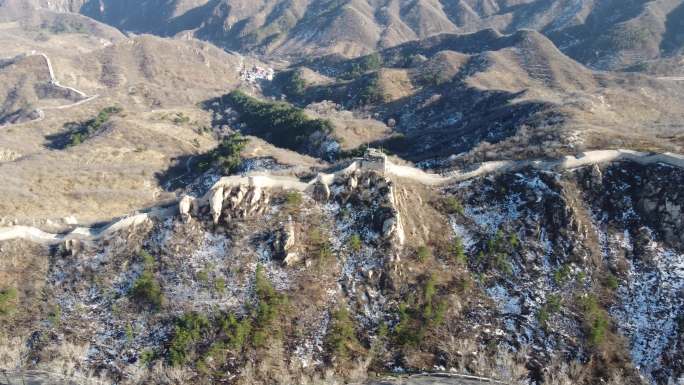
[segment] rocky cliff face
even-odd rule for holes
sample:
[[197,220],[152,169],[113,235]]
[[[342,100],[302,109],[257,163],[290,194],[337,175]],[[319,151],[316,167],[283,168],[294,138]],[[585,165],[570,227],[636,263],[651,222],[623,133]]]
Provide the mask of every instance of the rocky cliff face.
[[[682,308],[681,293],[684,281],[681,268],[683,259],[679,220],[682,216],[679,189],[668,182],[683,177],[681,169],[658,165],[644,167],[627,162],[603,167],[596,166],[569,171],[562,174],[527,172],[464,183],[450,190],[466,201],[465,215],[453,222],[454,229],[468,242],[473,253],[481,256],[469,262],[472,270],[484,273],[493,267],[503,274],[484,287],[496,303],[507,341],[512,346],[532,345],[532,367],[545,367],[540,363],[571,357],[594,366],[594,376],[601,377],[610,372],[612,365],[639,371],[647,382],[664,383],[683,376],[680,353]],[[604,320],[597,311],[589,299],[608,312]],[[500,243],[508,244],[502,249],[506,257],[491,254],[501,249]],[[622,353],[616,346],[622,346],[627,354]]]
[[[240,383],[313,383],[364,378],[368,371],[447,370],[498,377],[514,382],[543,381],[553,384],[606,382],[668,384],[682,380],[682,323],[684,279],[681,194],[674,182],[684,178],[683,170],[667,166],[623,162],[556,172],[529,169],[482,177],[433,189],[375,171],[361,170],[321,179],[305,192],[287,188],[219,183],[203,197],[182,199],[178,216],[140,223],[94,243],[70,244],[51,249],[28,248],[28,259],[50,261],[43,273],[45,298],[27,290],[18,297],[18,311],[7,319],[15,332],[2,359],[9,364],[68,373],[93,373],[120,383],[181,383],[189,381]],[[3,243],[3,271],[11,270],[19,245]]]

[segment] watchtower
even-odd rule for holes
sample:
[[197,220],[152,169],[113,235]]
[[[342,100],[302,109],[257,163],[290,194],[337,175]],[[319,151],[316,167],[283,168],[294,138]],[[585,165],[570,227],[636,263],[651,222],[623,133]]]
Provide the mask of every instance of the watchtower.
[[383,174],[386,172],[386,166],[387,158],[385,154],[379,150],[374,148],[367,148],[361,161],[361,170],[373,170]]

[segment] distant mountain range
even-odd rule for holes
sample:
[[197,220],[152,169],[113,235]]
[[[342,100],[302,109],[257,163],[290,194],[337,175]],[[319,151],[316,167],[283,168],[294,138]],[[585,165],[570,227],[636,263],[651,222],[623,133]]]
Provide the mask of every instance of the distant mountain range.
[[521,29],[532,29],[544,34],[565,53],[579,62],[597,69],[644,69],[648,61],[681,55],[684,47],[684,1],[680,0],[387,0],[151,0],[31,0],[37,5],[55,10],[78,12],[126,31],[164,35],[190,34],[228,49],[284,57],[299,57],[312,54],[340,54],[347,57],[353,57],[406,42],[442,33],[469,33],[491,28],[503,33],[511,33]]

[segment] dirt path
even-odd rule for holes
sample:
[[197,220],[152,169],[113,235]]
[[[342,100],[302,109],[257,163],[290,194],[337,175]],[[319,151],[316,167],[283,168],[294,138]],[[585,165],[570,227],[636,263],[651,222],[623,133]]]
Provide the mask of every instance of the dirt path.
[[34,51],[31,51],[25,55],[25,57],[36,56],[40,56],[45,60],[50,79],[50,83],[56,87],[71,91],[79,95],[82,99],[76,102],[64,105],[40,108],[35,108],[39,116],[35,119],[19,123],[0,125],[1,128],[42,121],[45,117],[45,110],[61,110],[78,106],[99,97],[97,94],[89,96],[83,92],[75,88],[62,85],[55,76],[54,68],[50,59],[46,54]]

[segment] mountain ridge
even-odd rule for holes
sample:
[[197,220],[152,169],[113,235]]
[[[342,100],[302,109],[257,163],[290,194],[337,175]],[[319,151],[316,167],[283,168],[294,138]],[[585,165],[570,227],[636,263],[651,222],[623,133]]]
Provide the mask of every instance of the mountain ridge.
[[81,13],[125,30],[170,36],[188,33],[228,49],[277,57],[300,58],[304,56],[338,53],[348,57],[355,57],[412,40],[422,39],[438,33],[470,33],[491,27],[507,34],[523,28],[536,30],[546,35],[567,54],[585,65],[599,69],[623,69],[681,54],[683,40],[680,14],[684,7],[680,0],[631,0],[627,2],[612,2],[565,0],[557,2],[542,1],[534,2],[494,0],[466,1],[460,0],[452,4],[429,0],[410,2],[396,0],[377,4],[365,1],[309,0],[266,2],[227,2],[219,0],[184,1],[171,4],[152,2],[116,2],[108,0],[87,0],[55,2],[34,1],[39,6]]

